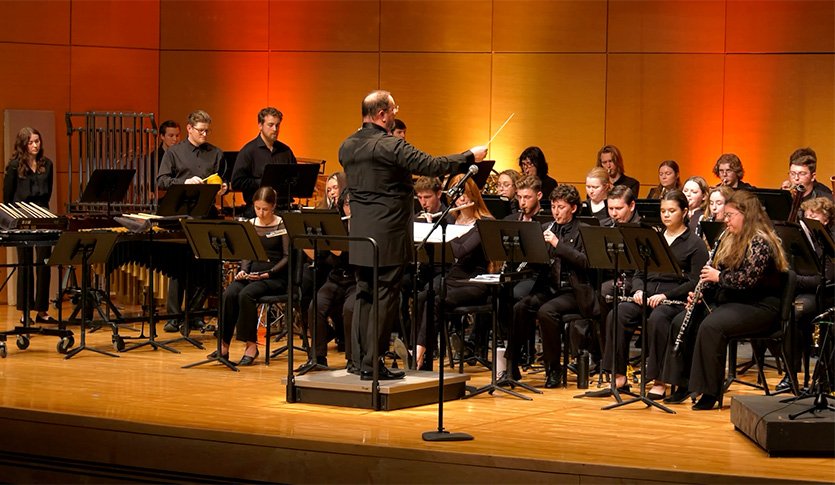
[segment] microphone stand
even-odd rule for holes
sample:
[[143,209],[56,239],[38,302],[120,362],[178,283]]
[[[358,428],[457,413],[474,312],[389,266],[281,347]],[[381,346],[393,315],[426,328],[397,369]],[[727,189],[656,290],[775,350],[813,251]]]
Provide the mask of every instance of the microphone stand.
[[[450,432],[445,430],[443,424],[444,394],[444,358],[446,350],[446,339],[441,337],[439,351],[439,361],[438,408],[438,425],[437,430],[424,432],[421,437],[425,441],[466,441],[475,439],[472,435],[461,432]],[[445,314],[446,284],[446,236],[447,216],[457,200],[463,192],[463,183],[448,194],[451,198],[448,205],[427,235],[418,246],[418,251],[425,246],[432,233],[440,226],[441,230],[441,262],[440,301],[439,310],[441,315],[442,325],[446,325],[442,318]],[[434,306],[434,301],[427,300],[427,310]],[[430,288],[435,283],[430,280]],[[427,315],[428,319],[434,315]],[[466,181],[466,177],[461,180]]]

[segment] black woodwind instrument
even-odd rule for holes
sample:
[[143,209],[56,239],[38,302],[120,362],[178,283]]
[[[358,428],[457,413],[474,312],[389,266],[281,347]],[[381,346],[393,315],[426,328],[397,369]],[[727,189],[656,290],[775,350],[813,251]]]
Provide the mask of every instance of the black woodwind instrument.
[[[696,305],[702,301],[702,291],[705,281],[700,279],[693,291],[693,297],[688,303],[685,308],[685,315],[680,329],[676,337],[673,351],[678,353],[686,331],[690,323],[693,311]],[[709,259],[705,265],[710,266],[725,234],[724,230],[716,240],[715,244],[709,255]]]
[[[686,302],[681,300],[663,299],[660,304],[667,305],[679,305],[686,306]],[[630,296],[618,296],[618,302],[628,302],[635,303],[634,297]],[[608,303],[612,302],[612,295],[606,295],[605,299]]]

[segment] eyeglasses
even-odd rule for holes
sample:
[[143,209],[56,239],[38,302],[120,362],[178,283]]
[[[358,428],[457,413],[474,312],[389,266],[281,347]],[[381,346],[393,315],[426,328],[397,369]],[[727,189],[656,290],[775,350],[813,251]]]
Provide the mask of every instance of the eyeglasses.
[[789,173],[790,177],[796,178],[803,177],[811,175],[811,172],[807,172],[807,171],[802,172],[790,171]]
[[211,129],[210,128],[198,129],[192,126],[193,127],[189,127],[196,132],[201,135],[206,136],[211,133]]
[[737,215],[741,215],[741,213],[740,212],[728,211],[726,209],[724,213],[726,221],[729,217],[733,217]]

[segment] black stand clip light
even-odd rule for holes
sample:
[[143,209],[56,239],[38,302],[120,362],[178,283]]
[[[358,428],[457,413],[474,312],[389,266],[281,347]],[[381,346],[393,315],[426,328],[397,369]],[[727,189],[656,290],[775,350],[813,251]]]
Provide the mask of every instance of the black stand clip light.
[[[189,243],[196,258],[217,261],[217,291],[222,292],[223,272],[223,261],[239,261],[244,259],[254,261],[267,261],[268,257],[253,226],[247,222],[229,221],[190,221],[182,220],[181,223]],[[233,371],[238,371],[235,365],[222,355],[221,350],[224,326],[231,323],[225,321],[223,313],[223,300],[222,295],[219,299],[217,339],[216,355],[202,361],[183,366],[183,368],[189,368],[217,361]]]

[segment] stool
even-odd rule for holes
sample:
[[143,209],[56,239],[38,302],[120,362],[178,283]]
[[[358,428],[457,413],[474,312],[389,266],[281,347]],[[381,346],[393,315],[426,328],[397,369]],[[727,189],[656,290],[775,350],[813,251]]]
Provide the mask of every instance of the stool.
[[[286,313],[279,308],[282,305],[286,306],[289,294],[283,294],[281,295],[266,295],[259,298],[256,301],[259,306],[259,321],[263,321],[266,329],[265,334],[265,365],[269,365],[270,359],[278,356],[289,349],[289,345],[293,343],[293,335],[299,335],[302,339],[302,347],[293,345],[293,349],[307,353],[309,347],[309,343],[305,332],[292,332],[293,322],[287,322],[286,318]],[[271,341],[274,334],[277,342],[282,338],[287,337],[288,344],[281,347],[271,353],[270,349]],[[271,333],[273,325],[283,323],[283,329],[275,334]],[[275,318],[271,320],[269,318],[270,311],[274,311],[276,314]],[[301,301],[297,298],[293,298],[296,302]]]
[[[459,306],[447,311],[446,316],[448,320],[450,331],[445,331],[450,350],[449,357],[450,367],[454,369],[455,365],[455,359],[452,350],[456,350],[458,354],[459,373],[463,373],[464,362],[470,365],[480,364],[489,369],[493,368],[491,363],[481,356],[479,352],[474,352],[472,356],[464,358],[464,320],[467,316],[472,315],[476,316],[480,314],[492,315],[493,308],[492,303],[488,300],[486,304],[476,305]],[[451,336],[454,331],[460,335],[460,345],[456,346],[452,346]],[[453,317],[458,317],[457,320],[461,330],[455,327],[456,318]]]

